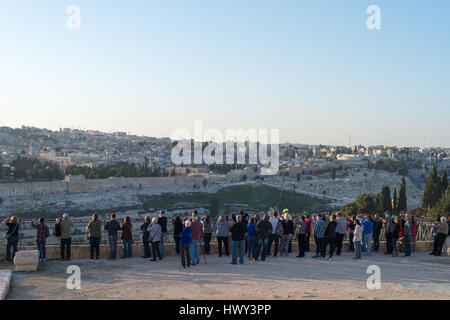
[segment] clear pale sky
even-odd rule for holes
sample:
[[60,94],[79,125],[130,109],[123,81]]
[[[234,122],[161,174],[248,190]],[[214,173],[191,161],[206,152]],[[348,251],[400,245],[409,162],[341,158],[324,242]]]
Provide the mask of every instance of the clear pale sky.
[[[423,1],[337,0],[324,1],[278,0],[129,0],[15,0],[0,2],[0,125],[13,126],[29,125],[57,130],[61,127],[75,127],[108,131],[124,131],[140,135],[169,136],[177,128],[192,129],[194,120],[202,120],[205,128],[230,128],[280,129],[281,140],[298,143],[348,145],[351,134],[353,144],[380,144],[404,146],[450,146],[450,0]],[[366,29],[367,7],[373,3],[381,8],[381,30],[373,31]],[[81,8],[81,29],[72,31],[66,27],[67,7],[73,3]]]

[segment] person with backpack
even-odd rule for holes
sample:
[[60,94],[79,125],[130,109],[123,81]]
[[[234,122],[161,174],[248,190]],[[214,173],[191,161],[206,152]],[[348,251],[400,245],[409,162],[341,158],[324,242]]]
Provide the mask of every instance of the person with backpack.
[[287,212],[285,212],[284,215],[283,220],[281,220],[281,222],[283,229],[283,234],[281,237],[281,247],[280,256],[288,256],[288,250],[289,244],[293,236],[294,232],[294,225],[292,220],[292,216]]
[[132,246],[133,242],[132,225],[131,220],[129,216],[128,216],[123,219],[123,220],[120,226],[120,230],[122,231],[121,235],[121,239],[123,243],[123,252],[122,259],[126,258],[130,258],[132,255]]
[[[17,251],[17,247],[19,240],[19,236],[20,226],[18,218],[15,216],[11,216],[10,218],[6,218],[2,221],[2,225],[8,227],[8,230],[4,236],[6,240],[6,250],[5,263],[8,264],[12,262],[14,258]],[[11,253],[11,248],[13,249],[12,254]]]
[[70,220],[69,215],[65,213],[59,223],[60,224],[61,232],[60,238],[61,260],[70,260],[71,254],[72,227],[74,226],[74,223]]
[[256,233],[257,237],[257,242],[255,260],[258,260],[260,253],[261,255],[261,261],[265,261],[267,253],[269,249],[269,240],[273,230],[269,215],[264,213],[262,220],[258,221],[255,228]]
[[99,220],[98,214],[93,214],[91,220],[88,224],[85,231],[89,232],[87,236],[90,243],[90,259],[94,259],[94,250],[95,252],[96,259],[99,259],[100,252],[101,232],[101,223]]
[[158,220],[155,216],[152,220],[151,224],[148,229],[149,233],[149,238],[152,244],[153,258],[151,261],[156,261],[156,259],[157,255],[159,260],[162,260],[162,255],[160,251],[160,243],[162,235],[162,232],[161,227],[158,223]]
[[31,227],[35,228],[36,230],[35,235],[35,239],[38,251],[39,251],[39,258],[41,262],[45,262],[46,260],[46,240],[49,235],[49,231],[48,226],[44,223],[45,221],[43,217],[39,217],[39,224],[35,224],[36,219],[32,219],[31,223]]
[[186,220],[184,224],[184,228],[182,230],[179,234],[180,251],[181,261],[182,268],[186,269],[186,264],[188,268],[189,268],[191,264],[190,263],[191,258],[190,257],[190,251],[189,253],[190,246],[192,239],[192,231],[191,224],[192,224],[190,220]]
[[302,215],[299,220],[294,221],[297,226],[298,224],[297,236],[299,253],[296,258],[301,258],[305,256],[306,246],[306,229],[307,225],[305,219],[305,215]]
[[336,240],[336,227],[337,229],[336,215],[331,215],[330,220],[326,226],[324,234],[324,248],[322,251],[322,257],[325,258],[325,255],[327,246],[329,246],[329,258],[327,259],[331,260],[333,256],[335,250]]
[[272,224],[272,233],[269,239],[268,247],[268,251],[267,255],[269,256],[271,255],[270,250],[271,252],[272,243],[274,243],[274,257],[276,257],[278,253],[279,247],[279,241],[284,232],[282,225],[278,216],[278,212],[274,210],[273,213],[273,218],[270,219],[270,223]]
[[118,232],[120,229],[120,224],[116,219],[116,215],[111,213],[110,220],[105,224],[104,229],[109,232],[108,233],[109,249],[109,258],[107,259],[111,260],[116,259],[117,255],[117,250]]

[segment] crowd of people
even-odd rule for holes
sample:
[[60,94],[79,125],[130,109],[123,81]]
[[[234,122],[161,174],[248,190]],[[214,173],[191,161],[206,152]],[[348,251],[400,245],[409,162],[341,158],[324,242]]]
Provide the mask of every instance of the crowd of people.
[[[245,257],[257,261],[265,261],[267,256],[288,256],[292,251],[292,242],[298,240],[298,258],[305,258],[305,253],[310,251],[310,242],[315,241],[315,252],[311,258],[327,258],[331,260],[335,255],[340,256],[343,250],[343,240],[348,239],[348,251],[354,252],[354,259],[361,259],[362,253],[368,256],[380,250],[380,237],[383,231],[386,241],[386,253],[395,257],[399,257],[399,242],[403,243],[404,251],[403,257],[408,257],[415,251],[418,226],[414,218],[405,212],[394,216],[387,212],[383,217],[362,214],[345,218],[338,212],[329,216],[322,214],[312,216],[306,212],[294,219],[287,208],[280,213],[274,209],[269,213],[250,215],[242,211],[238,214],[220,215],[214,226],[209,214],[199,218],[197,210],[193,210],[188,218],[176,216],[172,220],[176,254],[180,257],[182,269],[200,264],[199,245],[203,242],[205,256],[211,254],[211,241],[216,237],[219,257],[231,255],[231,264],[244,263]],[[86,227],[87,239],[90,244],[90,259],[99,259],[102,229],[108,233],[109,253],[108,259],[117,259],[119,235],[123,245],[122,259],[131,258],[134,241],[132,223],[130,217],[125,217],[120,223],[113,213],[105,224],[101,222],[95,213]],[[168,220],[164,210],[159,210],[153,218],[146,216],[140,228],[144,257],[155,261],[163,259],[166,255],[164,241],[168,228]],[[72,233],[73,223],[67,213],[57,219],[51,235],[60,238],[60,255],[62,260],[71,260]],[[434,224],[431,231],[434,241],[432,255],[440,256],[445,248],[450,249],[450,218],[440,217]],[[20,225],[17,217],[13,216],[3,220],[1,224],[8,228],[6,235],[6,252],[5,263],[11,263],[17,250]],[[36,245],[43,263],[46,259],[46,240],[50,235],[49,228],[42,217],[31,221],[31,227],[35,229]]]

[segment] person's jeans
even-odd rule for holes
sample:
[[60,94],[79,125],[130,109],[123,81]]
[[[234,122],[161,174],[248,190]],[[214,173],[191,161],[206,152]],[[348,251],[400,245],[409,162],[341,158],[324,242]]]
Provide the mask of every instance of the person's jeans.
[[46,248],[45,246],[46,242],[44,241],[36,241],[37,248],[39,252],[39,259],[45,259],[46,257]]
[[222,255],[222,244],[223,242],[225,253],[226,256],[229,256],[229,250],[228,241],[228,237],[219,237],[218,235],[217,239],[218,245],[218,254],[220,258]]
[[409,234],[404,234],[404,240],[405,252],[405,256],[410,256],[411,254],[411,239]]
[[[8,262],[13,260],[17,251],[17,247],[19,239],[19,238],[18,234],[17,236],[11,236],[7,239],[6,250],[6,255],[5,260],[8,261]],[[11,246],[13,249],[12,258],[11,256]]]
[[210,253],[210,243],[212,238],[212,234],[210,233],[205,233],[203,237],[204,243],[205,254],[206,253],[208,256]]
[[[268,249],[269,238],[262,238],[258,236],[257,239],[256,252],[255,256],[255,260],[258,260],[260,253],[261,255],[261,260],[264,261],[265,261],[267,255]],[[261,249],[262,246],[262,251]]]
[[398,239],[393,237],[392,236],[391,243],[391,248],[393,253],[397,254],[398,252],[397,243]]
[[325,251],[324,238],[322,237],[317,237],[315,236],[314,238],[316,246],[316,255],[325,257],[326,253]]
[[197,264],[200,262],[199,253],[199,240],[192,240],[189,251],[190,251],[191,264]]
[[190,261],[190,254],[189,250],[190,244],[181,244],[181,251],[180,253],[181,257],[181,261],[182,267],[186,268],[186,263],[189,268],[191,264]]
[[94,249],[97,258],[99,257],[100,245],[101,238],[99,237],[91,237],[93,236],[89,237],[90,245],[90,257],[93,258],[94,256]]
[[71,238],[64,238],[66,239],[61,238],[60,241],[60,249],[61,259],[68,258],[66,259],[70,259],[71,255]]
[[364,234],[363,237],[363,249],[362,251],[366,253],[366,255],[370,256],[371,254],[371,244],[372,234]]
[[153,258],[152,260],[155,261],[157,256],[160,261],[162,259],[162,255],[160,251],[160,241],[154,241],[156,242],[152,242],[152,248],[153,254],[152,252]]
[[354,233],[350,233],[348,234],[349,240],[349,251],[351,252],[355,251],[354,240],[353,242],[354,237]]
[[291,239],[292,235],[293,234],[289,234],[287,235],[283,235],[281,238],[281,255],[286,254],[288,253],[289,243]]
[[144,255],[145,258],[149,258],[151,257],[151,253],[149,241],[149,234],[143,234],[142,239],[143,243]]
[[355,258],[360,259],[361,257],[361,241],[356,241],[354,242],[355,248]]
[[306,249],[306,239],[305,234],[298,234],[298,241],[299,255],[300,257],[304,257]]
[[132,251],[131,240],[123,240],[123,257],[131,257],[132,255]]
[[328,252],[330,259],[333,255],[335,250],[336,238],[337,237],[325,237],[324,239],[325,243],[322,256],[325,257],[326,255],[326,249],[329,244],[329,252]]
[[116,235],[109,235],[108,239],[109,241],[109,258],[111,259],[115,259],[117,255],[117,244],[118,236]]
[[378,252],[379,250],[379,242],[380,234],[373,234],[373,251]]
[[178,256],[180,253],[180,236],[176,235],[174,235],[173,238],[175,243],[176,253]]
[[271,234],[269,240],[268,248],[268,252],[267,255],[270,255],[270,253],[273,241],[275,243],[274,248],[274,257],[276,257],[278,253],[279,246],[279,242],[280,238],[279,235],[275,234]]
[[433,247],[433,253],[436,255],[440,255],[442,254],[442,250],[447,237],[447,235],[442,233],[438,233],[434,242]]
[[247,240],[248,257],[250,258],[253,257],[254,259],[256,252],[256,243],[257,241],[256,236],[252,236],[252,237],[247,236],[246,240]]
[[244,240],[237,241],[233,241],[232,239],[232,263],[235,264],[237,263],[237,252],[239,249],[240,264],[243,264],[244,262],[244,258],[245,254],[244,249]]
[[340,233],[336,233],[336,255],[340,255],[342,250],[342,246],[345,235],[345,234]]
[[166,233],[162,231],[161,240],[159,244],[160,248],[161,256],[164,257],[166,256],[165,252],[164,243],[164,238]]

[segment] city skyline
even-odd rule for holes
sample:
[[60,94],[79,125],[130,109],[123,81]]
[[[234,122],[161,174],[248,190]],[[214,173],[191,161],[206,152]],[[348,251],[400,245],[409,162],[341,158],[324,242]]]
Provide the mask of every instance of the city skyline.
[[[172,5],[159,1],[136,1],[127,5],[109,1],[82,1],[23,1],[0,5],[0,35],[4,47],[0,61],[1,108],[3,115],[0,124],[13,127],[24,125],[57,130],[62,127],[77,127],[103,131],[123,131],[145,136],[170,137],[173,131],[180,128],[192,129],[194,121],[199,120],[208,128],[223,130],[230,128],[280,129],[280,142],[309,144],[348,145],[350,135],[353,144],[430,147],[450,147],[450,107],[450,61],[450,40],[446,31],[450,29],[450,22],[446,17],[450,3],[438,0],[428,7],[426,1],[386,1],[336,2],[286,1],[281,4],[268,1],[213,3],[202,1],[188,4],[178,0]],[[381,30],[367,30],[367,7],[373,4],[380,6],[382,21]],[[81,30],[68,30],[66,7],[76,3],[81,9]]]

